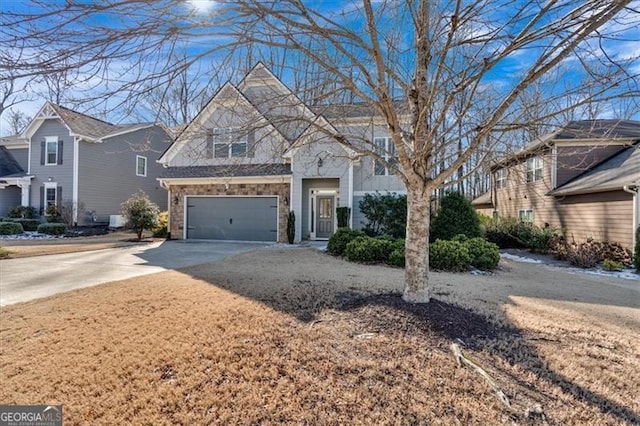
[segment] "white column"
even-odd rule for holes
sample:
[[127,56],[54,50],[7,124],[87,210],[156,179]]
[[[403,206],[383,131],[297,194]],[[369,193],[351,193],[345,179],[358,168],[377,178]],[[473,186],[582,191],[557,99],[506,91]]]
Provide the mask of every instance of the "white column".
[[30,182],[22,182],[18,185],[21,189],[21,205],[24,206],[29,206],[30,204],[30,198],[29,200],[30,192]]

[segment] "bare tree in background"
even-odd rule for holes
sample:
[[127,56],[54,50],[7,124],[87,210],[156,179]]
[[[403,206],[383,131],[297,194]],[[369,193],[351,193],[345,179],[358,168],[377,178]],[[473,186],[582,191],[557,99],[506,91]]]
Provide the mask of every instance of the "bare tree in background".
[[14,108],[10,110],[6,113],[6,121],[9,126],[9,130],[11,134],[19,134],[27,125],[32,118],[28,116],[22,111]]
[[[351,2],[338,11],[322,2],[315,6],[298,0],[262,1],[253,0],[217,1],[207,17],[169,1],[110,1],[96,3],[67,1],[63,5],[37,1],[36,12],[2,13],[0,32],[5,49],[0,54],[0,71],[11,67],[26,77],[54,70],[62,62],[104,79],[105,93],[134,102],[151,87],[161,86],[203,58],[217,55],[246,60],[248,50],[273,57],[277,73],[286,80],[294,67],[303,65],[309,74],[296,84],[303,92],[299,97],[314,105],[341,97],[366,104],[381,116],[395,145],[393,162],[370,141],[353,139],[339,132],[326,135],[362,155],[369,155],[393,169],[406,186],[408,199],[405,300],[424,303],[430,299],[428,255],[430,200],[435,189],[474,172],[473,167],[462,168],[472,159],[480,163],[493,152],[503,149],[502,142],[525,129],[550,123],[561,113],[622,97],[638,97],[638,57],[617,55],[613,49],[629,41],[617,39],[638,23],[638,11],[629,6],[630,0],[550,0],[544,3],[485,0]],[[177,44],[187,42],[194,46],[187,61],[177,61],[171,54]],[[559,78],[569,69],[572,76],[561,89],[544,85],[555,76]],[[99,14],[103,22],[119,22],[97,26],[91,18]],[[40,59],[45,48],[54,52],[53,58]],[[15,61],[14,51],[28,52]],[[557,106],[553,109],[543,108],[543,103]],[[534,92],[543,89],[543,99]]]

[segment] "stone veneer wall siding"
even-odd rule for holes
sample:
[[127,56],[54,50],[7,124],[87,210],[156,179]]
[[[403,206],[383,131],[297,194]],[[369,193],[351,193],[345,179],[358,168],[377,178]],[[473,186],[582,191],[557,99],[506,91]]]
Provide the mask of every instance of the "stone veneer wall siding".
[[[275,195],[279,196],[279,242],[287,242],[286,228],[289,209],[289,205],[285,204],[285,199],[288,200],[290,195],[290,183],[268,183],[266,184],[229,184],[228,188],[222,184],[182,185],[172,185],[170,188],[171,193],[170,202],[170,229],[172,238],[183,239],[184,219],[184,205],[185,197],[197,195],[202,196],[256,196]],[[173,202],[177,194],[179,200],[177,204]]]

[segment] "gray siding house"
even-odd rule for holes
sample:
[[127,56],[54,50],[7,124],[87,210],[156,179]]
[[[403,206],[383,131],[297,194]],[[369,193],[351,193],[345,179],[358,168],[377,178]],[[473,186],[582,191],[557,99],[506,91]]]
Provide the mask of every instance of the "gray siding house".
[[[166,149],[172,138],[162,126],[152,123],[115,125],[48,102],[42,108],[26,128],[20,138],[26,146],[26,150],[14,148],[20,158],[27,157],[22,173],[11,180],[1,177],[0,182],[5,181],[4,188],[0,189],[0,195],[21,191],[18,204],[33,206],[44,215],[49,205],[73,207],[74,222],[81,226],[109,222],[110,218],[120,216],[120,204],[141,189],[164,210],[167,206],[166,193],[157,180],[163,169],[155,160]],[[9,146],[3,141],[2,145]]]
[[336,207],[351,207],[350,225],[356,229],[362,226],[363,219],[358,203],[367,193],[384,192],[405,193],[404,183],[378,162],[337,142],[332,134],[348,135],[350,146],[375,146],[381,157],[392,158],[393,152],[386,127],[371,110],[360,105],[334,105],[312,108],[306,105],[262,64],[258,64],[236,85],[226,83],[158,160],[166,169],[159,180],[169,193],[169,226],[172,238],[271,241],[286,241],[287,214],[292,210],[296,216],[295,241],[328,239],[337,229]]
[[25,174],[28,167],[28,142],[24,139],[17,136],[11,136],[0,139],[0,216],[6,216],[9,209],[27,202],[26,197],[23,201],[23,187],[28,187],[30,183],[30,178]]

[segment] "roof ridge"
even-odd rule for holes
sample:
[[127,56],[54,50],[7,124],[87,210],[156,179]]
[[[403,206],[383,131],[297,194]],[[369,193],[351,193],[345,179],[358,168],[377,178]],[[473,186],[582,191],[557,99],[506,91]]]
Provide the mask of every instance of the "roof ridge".
[[58,104],[52,103],[54,106],[65,110],[94,120],[99,121],[105,124],[112,126],[118,126],[112,123],[95,117],[85,113],[80,112],[64,106]]

